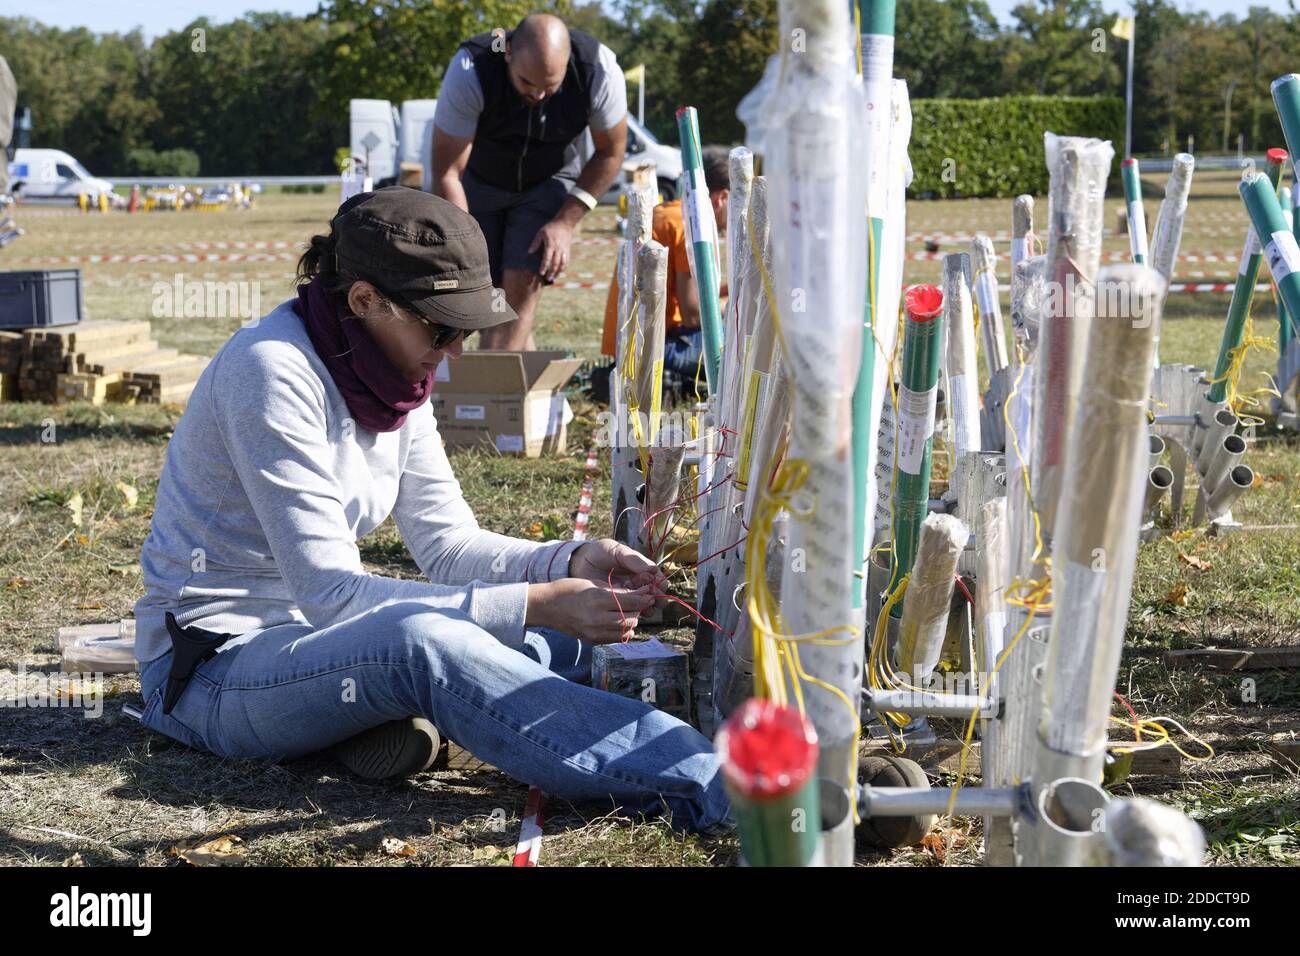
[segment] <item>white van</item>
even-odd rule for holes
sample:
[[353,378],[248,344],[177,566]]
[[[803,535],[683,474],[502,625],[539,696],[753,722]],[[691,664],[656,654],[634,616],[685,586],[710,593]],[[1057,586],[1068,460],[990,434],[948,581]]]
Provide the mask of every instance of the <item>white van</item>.
[[21,200],[66,201],[76,202],[80,195],[85,194],[94,202],[102,194],[108,194],[112,198],[113,188],[106,180],[92,177],[78,161],[66,152],[54,149],[18,148],[9,166],[10,188],[13,195]]

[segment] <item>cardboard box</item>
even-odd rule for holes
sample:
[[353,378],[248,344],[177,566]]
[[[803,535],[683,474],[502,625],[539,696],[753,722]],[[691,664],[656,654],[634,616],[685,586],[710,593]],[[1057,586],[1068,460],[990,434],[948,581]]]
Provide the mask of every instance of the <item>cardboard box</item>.
[[506,455],[537,457],[544,453],[564,452],[567,442],[567,422],[573,417],[562,390],[582,363],[560,351],[515,352],[479,350],[467,351],[455,360],[444,359],[435,372],[433,410],[439,431],[449,449],[487,445]]

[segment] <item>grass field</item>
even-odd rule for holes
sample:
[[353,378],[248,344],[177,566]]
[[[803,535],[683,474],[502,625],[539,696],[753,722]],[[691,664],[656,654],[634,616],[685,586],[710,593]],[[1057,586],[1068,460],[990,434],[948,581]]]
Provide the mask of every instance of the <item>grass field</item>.
[[[219,760],[150,733],[120,711],[139,697],[134,675],[106,678],[104,716],[90,721],[71,709],[0,709],[0,863],[175,865],[174,851],[225,833],[240,836],[247,861],[260,864],[494,865],[509,861],[526,789],[491,770],[447,771],[378,786],[355,779],[323,756],[279,765]],[[1213,864],[1300,863],[1300,767],[1260,746],[1268,738],[1300,731],[1300,680],[1293,671],[1255,673],[1254,699],[1243,700],[1241,674],[1167,670],[1158,653],[1166,648],[1300,644],[1300,447],[1265,426],[1246,456],[1260,480],[1233,511],[1247,525],[1292,526],[1219,537],[1201,534],[1143,544],[1119,688],[1140,715],[1173,715],[1217,748],[1215,760],[1184,763],[1181,778],[1133,777],[1120,788],[1184,807],[1206,827]],[[56,628],[129,616],[141,589],[137,554],[147,532],[166,441],[181,411],[174,407],[2,404],[0,413],[0,699],[22,696],[18,672],[57,671]],[[244,212],[87,216],[50,209],[24,210],[20,220],[29,233],[0,257],[3,269],[60,268],[64,257],[129,255],[137,262],[82,262],[89,318],[149,318],[162,345],[212,355],[241,319],[154,317],[155,283],[186,279],[256,282],[263,312],[290,295],[293,264],[304,240],[327,225],[334,196],[271,194]],[[569,454],[527,463],[474,451],[452,457],[468,498],[485,528],[530,537],[570,525],[581,484],[581,458],[598,409],[576,396]],[[550,804],[542,859],[548,865],[719,865],[735,861],[736,842],[677,836],[661,822],[633,822],[609,815],[607,806]],[[1225,261],[1186,264],[1179,278],[1209,282],[1234,273],[1246,221],[1229,175],[1198,175],[1182,252]],[[1161,337],[1163,360],[1212,364],[1229,296],[1188,293],[1171,299]],[[597,357],[603,289],[552,289],[544,297],[538,321],[538,345]],[[909,204],[909,232],[931,235],[1009,230],[1009,202],[964,200]],[[861,855],[860,863],[882,865],[964,864],[978,860],[981,830],[975,820],[945,825],[940,847]],[[567,280],[607,283],[616,247],[612,212],[603,208],[587,220]],[[368,569],[405,578],[418,575],[390,521],[361,544]],[[598,484],[591,532],[610,533],[608,483]],[[1260,385],[1275,356],[1253,352],[1244,371],[1247,382]],[[937,281],[938,261],[911,261],[906,281]],[[1117,199],[1107,202],[1108,251],[1126,251],[1124,237],[1112,235]],[[1275,335],[1272,305],[1257,302],[1258,333]],[[381,847],[387,836],[406,840],[414,855],[393,857]],[[81,495],[82,523],[74,526],[68,502]],[[175,260],[174,256],[230,256],[262,258]],[[941,239],[943,252],[966,248],[963,242]],[[40,440],[52,422],[56,441]]]

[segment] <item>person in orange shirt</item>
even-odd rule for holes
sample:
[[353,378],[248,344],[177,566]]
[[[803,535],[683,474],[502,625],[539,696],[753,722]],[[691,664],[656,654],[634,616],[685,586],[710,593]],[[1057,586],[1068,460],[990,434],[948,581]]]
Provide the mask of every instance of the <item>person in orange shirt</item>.
[[[702,352],[700,301],[695,281],[691,275],[681,199],[656,206],[653,212],[652,239],[668,248],[665,312],[665,335],[664,368],[691,379],[696,373]],[[721,146],[707,146],[702,152],[702,167],[719,235],[725,237],[729,188],[729,148]],[[616,281],[611,281],[606,306],[601,354],[613,357],[615,352],[615,330],[617,318]],[[725,287],[720,293],[726,297]]]

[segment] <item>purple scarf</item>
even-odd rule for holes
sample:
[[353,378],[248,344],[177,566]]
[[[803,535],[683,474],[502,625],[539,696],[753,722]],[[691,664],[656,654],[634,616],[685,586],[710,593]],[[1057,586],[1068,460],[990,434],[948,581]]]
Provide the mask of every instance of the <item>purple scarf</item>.
[[433,378],[432,371],[418,384],[409,384],[358,320],[353,318],[345,296],[327,293],[316,278],[298,289],[298,300],[292,307],[302,319],[317,353],[326,366],[358,424],[373,432],[390,432],[400,428],[409,412],[419,408],[431,397]]

